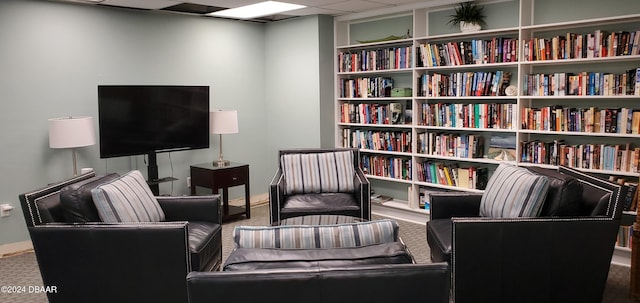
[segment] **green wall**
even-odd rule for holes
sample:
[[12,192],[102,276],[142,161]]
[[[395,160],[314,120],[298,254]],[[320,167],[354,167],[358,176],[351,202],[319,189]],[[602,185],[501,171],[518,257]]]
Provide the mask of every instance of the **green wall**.
[[[0,245],[29,240],[18,199],[19,194],[71,176],[71,153],[67,150],[55,150],[48,147],[47,119],[62,116],[90,115],[97,118],[97,84],[164,84],[209,85],[211,89],[211,109],[238,109],[239,134],[223,136],[225,159],[251,164],[251,195],[264,194],[276,167],[276,150],[296,146],[317,147],[320,143],[319,91],[328,89],[319,87],[319,37],[333,28],[320,27],[321,16],[313,16],[266,24],[157,12],[153,12],[38,0],[2,0],[0,5],[0,100],[2,107],[0,114],[1,154],[0,169],[6,176],[0,184],[0,203],[10,203],[16,208],[12,216],[0,219]],[[219,144],[217,136],[212,136],[210,149],[158,154],[160,177],[173,175],[178,181],[161,184],[161,194],[183,195],[188,193],[185,180],[189,174],[189,165],[211,161],[217,157]],[[98,145],[78,149],[78,167],[94,167],[98,173],[111,172],[123,173],[138,168],[146,175],[146,163],[143,156],[99,159]]]

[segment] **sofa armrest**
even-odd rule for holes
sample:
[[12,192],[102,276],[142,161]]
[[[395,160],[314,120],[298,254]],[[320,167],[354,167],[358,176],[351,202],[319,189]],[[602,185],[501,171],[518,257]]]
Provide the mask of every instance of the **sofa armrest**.
[[275,174],[270,183],[269,188],[269,201],[270,207],[269,211],[270,215],[270,221],[271,225],[277,224],[280,220],[280,216],[279,214],[284,202],[284,195],[285,181],[283,173],[281,169],[278,169]]
[[456,217],[478,217],[479,215],[480,203],[482,194],[476,193],[465,193],[455,192],[449,193],[444,192],[440,193],[432,193],[430,197],[430,220],[441,219],[446,219]]
[[203,196],[183,196],[167,197],[161,196],[156,198],[164,212],[166,221],[204,221],[222,224],[222,215],[220,197],[219,195],[207,195]]
[[[604,286],[606,281],[620,221],[603,218],[589,217],[591,218],[528,218],[502,219],[480,218],[452,218],[454,239],[452,250],[452,260],[453,290],[455,302],[600,302]],[[525,282],[521,277],[528,277]]]
[[370,182],[366,177],[361,169],[358,166],[355,170],[354,183],[355,187],[355,191],[354,193],[356,201],[360,201],[361,217],[366,220],[370,220],[371,218],[370,198],[371,198],[370,186]]
[[[45,286],[57,286],[58,292],[48,294],[49,302],[85,302],[90,297],[95,302],[186,302],[187,298],[184,280],[190,270],[189,253],[187,234],[187,222],[128,224],[46,224],[30,228],[30,233],[39,266]],[[158,268],[162,268],[162,279],[158,275]]]

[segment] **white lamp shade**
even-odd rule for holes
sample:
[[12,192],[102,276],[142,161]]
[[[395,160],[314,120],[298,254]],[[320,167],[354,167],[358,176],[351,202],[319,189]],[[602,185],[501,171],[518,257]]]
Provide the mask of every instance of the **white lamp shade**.
[[213,134],[233,134],[238,133],[238,125],[237,112],[236,110],[224,111],[212,111],[210,114],[211,121],[210,122],[210,132]]
[[52,148],[68,148],[83,147],[93,145],[96,143],[95,127],[94,126],[93,117],[64,117],[60,118],[49,119],[49,146]]

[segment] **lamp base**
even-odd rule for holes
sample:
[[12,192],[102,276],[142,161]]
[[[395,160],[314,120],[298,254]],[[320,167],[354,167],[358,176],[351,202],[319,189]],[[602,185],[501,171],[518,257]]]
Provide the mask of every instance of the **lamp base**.
[[215,166],[222,167],[229,166],[230,162],[231,161],[220,159],[219,159],[213,162],[214,167]]

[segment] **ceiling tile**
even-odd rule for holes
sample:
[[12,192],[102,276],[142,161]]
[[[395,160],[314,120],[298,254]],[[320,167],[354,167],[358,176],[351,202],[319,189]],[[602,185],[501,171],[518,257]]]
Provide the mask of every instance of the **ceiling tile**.
[[286,14],[302,16],[321,14],[324,15],[340,15],[350,13],[349,11],[342,11],[316,7],[309,7],[301,9],[300,9],[288,12]]
[[412,3],[423,2],[427,2],[429,1],[424,1],[406,0],[374,0],[374,2],[389,4],[394,5],[400,5]]
[[334,4],[346,1],[344,0],[278,0],[280,1],[309,6],[312,7],[316,7],[326,5]]
[[175,5],[180,3],[184,1],[170,0],[106,0],[100,3],[101,4],[106,5],[126,7],[132,8],[147,9],[153,10],[156,9],[160,9]]
[[386,7],[390,5],[386,4],[372,2],[357,0],[351,0],[349,1],[345,1],[333,4],[326,5],[322,6],[322,8],[341,11],[355,12],[359,12]]
[[187,2],[204,5],[222,7],[233,8],[262,2],[265,0],[185,0],[182,2]]

